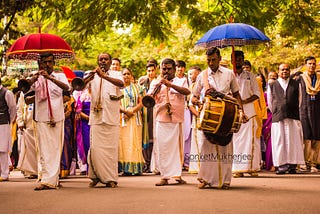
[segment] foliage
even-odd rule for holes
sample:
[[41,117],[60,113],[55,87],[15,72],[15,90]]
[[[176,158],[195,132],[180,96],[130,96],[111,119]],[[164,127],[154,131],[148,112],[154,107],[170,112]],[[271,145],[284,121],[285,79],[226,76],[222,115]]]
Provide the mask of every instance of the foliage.
[[[122,67],[130,67],[137,77],[145,73],[146,59],[153,58],[159,61],[165,57],[185,60],[188,66],[197,64],[204,68],[203,52],[196,52],[193,48],[194,44],[206,31],[215,26],[226,23],[232,20],[253,25],[267,34],[272,41],[268,46],[261,45],[253,47],[236,47],[246,52],[246,58],[252,62],[256,71],[261,67],[275,70],[280,62],[284,61],[288,62],[294,67],[299,65],[307,54],[318,55],[317,50],[319,42],[320,4],[318,0],[219,0],[215,1],[201,0],[110,0],[106,1],[102,0],[89,1],[83,0],[72,0],[68,1],[56,0],[35,0],[29,1],[25,0],[24,13],[20,12],[10,29],[10,37],[12,42],[21,35],[38,31],[33,27],[40,26],[42,31],[60,35],[72,46],[78,58],[73,67],[77,69],[87,70],[95,68],[97,55],[102,52],[108,52],[122,60]],[[0,9],[0,19],[5,14],[12,14],[12,8],[6,7]],[[223,58],[230,59],[231,48],[222,49]],[[8,0],[11,4],[16,1]],[[15,35],[11,32],[20,32]]]

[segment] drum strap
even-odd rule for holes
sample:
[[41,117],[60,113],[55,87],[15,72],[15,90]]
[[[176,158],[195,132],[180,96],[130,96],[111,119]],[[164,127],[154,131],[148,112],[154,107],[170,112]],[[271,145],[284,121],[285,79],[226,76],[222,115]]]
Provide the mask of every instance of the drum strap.
[[207,69],[202,72],[204,72],[203,75],[203,82],[205,90],[206,91],[211,88],[214,89],[215,92],[217,90],[209,84],[208,77],[208,69]]

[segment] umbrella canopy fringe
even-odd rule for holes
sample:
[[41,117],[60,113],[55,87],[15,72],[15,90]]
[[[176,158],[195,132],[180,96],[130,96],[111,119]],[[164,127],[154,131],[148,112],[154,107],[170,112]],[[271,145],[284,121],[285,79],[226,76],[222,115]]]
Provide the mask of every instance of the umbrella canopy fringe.
[[261,40],[254,40],[236,39],[224,39],[222,40],[218,40],[207,42],[196,43],[196,47],[203,48],[207,49],[213,47],[224,48],[230,46],[241,46],[250,45],[254,45],[261,44],[259,43],[270,41],[268,40],[265,41]]

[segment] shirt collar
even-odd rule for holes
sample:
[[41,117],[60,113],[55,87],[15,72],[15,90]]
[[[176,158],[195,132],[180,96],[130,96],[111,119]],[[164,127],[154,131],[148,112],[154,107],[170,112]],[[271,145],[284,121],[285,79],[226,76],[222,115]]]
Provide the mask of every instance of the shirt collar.
[[222,73],[221,68],[220,70],[220,65],[218,69],[216,72],[213,72],[210,67],[208,67],[208,73],[209,75],[214,74],[219,72]]

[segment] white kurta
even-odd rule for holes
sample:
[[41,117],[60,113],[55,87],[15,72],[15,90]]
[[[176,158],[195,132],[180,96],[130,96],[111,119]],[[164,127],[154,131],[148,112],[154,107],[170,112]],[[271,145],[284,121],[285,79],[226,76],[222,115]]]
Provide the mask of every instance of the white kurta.
[[[255,119],[256,113],[253,102],[250,103],[243,104],[243,109],[245,114],[251,119],[246,123],[241,125],[241,127],[239,131],[233,135],[233,145],[234,143],[233,151],[235,156],[242,156],[246,158],[240,161],[233,161],[232,172],[255,172],[260,170],[261,153],[261,149],[260,138],[256,137],[255,131],[257,128],[257,123]],[[250,72],[244,71],[236,77],[240,88],[239,90],[242,100],[245,100],[253,95],[260,96],[260,91],[256,79],[255,75]]]
[[[59,181],[60,165],[62,150],[64,139],[64,111],[62,89],[51,81],[47,79],[48,87],[48,91],[50,99],[53,117],[53,118],[56,123],[55,127],[51,127],[48,123],[50,120],[50,112],[48,103],[48,99],[40,100],[41,88],[41,81],[45,81],[44,77],[40,76],[38,80],[34,85],[35,95],[35,114],[36,128],[35,132],[37,148],[39,149],[39,156],[41,168],[38,175],[39,179],[41,179],[41,184],[43,184],[52,187],[58,187]],[[60,81],[68,85],[68,81],[64,73],[52,73],[51,76]]]

